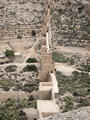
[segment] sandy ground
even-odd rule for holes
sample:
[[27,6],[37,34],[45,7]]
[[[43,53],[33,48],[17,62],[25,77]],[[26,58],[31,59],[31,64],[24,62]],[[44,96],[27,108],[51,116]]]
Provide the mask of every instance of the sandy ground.
[[69,66],[63,63],[55,63],[55,66],[56,70],[61,72],[67,76],[71,75],[73,71],[77,71],[75,70],[77,69],[71,66]]
[[[60,71],[61,73],[67,76],[70,76],[72,73],[74,71],[83,72],[78,70],[73,66],[68,66],[67,64],[63,63],[57,63],[59,62],[55,63],[55,65],[56,71]],[[90,72],[87,73],[90,74]]]
[[22,56],[24,57],[25,60],[24,61],[24,64],[29,57],[33,57],[37,58],[38,57],[37,52],[37,46],[39,42],[38,37],[37,39],[33,46],[29,49],[27,49],[27,50],[22,52]]
[[33,39],[34,38],[30,39],[32,38],[28,39],[30,38],[24,38],[21,40],[18,39],[17,41],[17,39],[13,40],[9,41],[11,40],[7,41],[9,40],[1,41],[0,42],[0,54],[3,54],[3,50],[8,49],[13,49],[15,53],[16,52],[20,52],[25,50],[29,48],[34,44],[35,38]]
[[20,99],[18,98],[22,99],[26,98],[30,95],[26,92],[22,91],[11,91],[13,90],[9,91],[6,91],[0,90],[0,102],[5,101],[9,98]]
[[27,108],[23,109],[23,110],[26,114],[28,118],[28,120],[35,120],[33,119],[37,118],[37,110],[33,108]]

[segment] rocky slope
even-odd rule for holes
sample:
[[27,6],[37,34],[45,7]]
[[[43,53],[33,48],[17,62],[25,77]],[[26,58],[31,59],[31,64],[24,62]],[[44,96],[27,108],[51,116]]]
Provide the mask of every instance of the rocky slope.
[[57,114],[52,117],[47,118],[45,119],[41,119],[44,120],[90,120],[90,107],[88,107],[84,108],[86,107],[82,108],[81,109],[70,112],[62,114]]
[[42,27],[43,19],[44,6],[43,8],[44,1],[30,0],[2,0],[4,1],[0,1],[0,40],[6,39],[10,39],[17,38],[17,35],[24,37],[31,37],[31,31],[32,29],[36,29],[37,32],[39,32],[41,27]]
[[90,1],[88,0],[54,0],[54,2],[52,2],[52,8],[51,12],[52,20],[51,18],[52,26],[52,40],[54,45],[63,46],[70,46],[77,47],[77,46],[81,47],[85,47],[89,45],[90,43]]

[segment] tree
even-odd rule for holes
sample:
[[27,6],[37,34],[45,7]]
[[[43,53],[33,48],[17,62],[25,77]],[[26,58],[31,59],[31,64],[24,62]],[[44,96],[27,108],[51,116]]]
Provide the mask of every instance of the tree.
[[10,65],[6,67],[5,70],[7,72],[12,72],[16,71],[17,66],[13,65]]
[[6,50],[5,55],[8,57],[13,57],[14,55],[14,51],[12,50]]
[[37,58],[27,58],[29,59],[25,62],[28,63],[32,63],[39,62],[35,59]]
[[32,36],[35,36],[36,35],[36,31],[34,30],[32,30]]
[[21,39],[22,37],[22,36],[18,34],[17,37],[17,39]]

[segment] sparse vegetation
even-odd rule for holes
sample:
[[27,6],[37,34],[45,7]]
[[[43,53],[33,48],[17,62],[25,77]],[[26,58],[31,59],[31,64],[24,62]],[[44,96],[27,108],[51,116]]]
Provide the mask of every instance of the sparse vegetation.
[[[52,8],[51,14],[52,18],[52,26],[55,26],[51,28],[54,30],[52,30],[54,35],[53,36],[53,42],[54,42],[61,46],[72,46],[76,47],[76,46],[80,47],[84,47],[88,45],[89,42],[90,44],[89,34],[90,30],[89,23],[89,14],[90,12],[87,12],[90,11],[88,7],[87,6],[87,10],[86,9],[86,5],[84,4],[80,1],[80,5],[76,0],[74,6],[72,1],[69,2],[64,0],[63,2],[61,1],[59,1],[61,5],[61,6],[66,7],[68,8],[64,9],[61,9],[63,8],[59,6],[55,8]],[[65,18],[63,21],[62,18],[63,14],[65,17]]]
[[23,90],[25,91],[32,92],[34,90],[38,90],[38,88],[39,84],[37,83],[29,84],[28,82],[26,85],[25,83]]
[[72,58],[67,58],[62,54],[57,53],[53,53],[53,60],[54,58],[55,62],[58,62],[67,63],[67,62],[71,64],[69,65],[73,65],[74,63],[74,59]]
[[[90,75],[87,73],[80,73],[76,71],[75,70],[71,76],[66,76],[62,74],[59,72],[57,72],[57,78],[60,91],[61,95],[63,93],[70,92],[74,97],[74,101],[78,103],[78,104],[80,104],[75,107],[73,105],[73,101],[72,103],[73,99],[71,97],[69,98],[66,97],[65,99],[66,105],[64,108],[63,112],[66,112],[70,110],[74,110],[72,109],[77,108],[81,106],[85,106],[90,105],[90,102],[88,102],[88,98],[86,96],[90,95],[90,91],[88,92],[89,87],[90,89]],[[77,101],[78,96],[80,99],[83,99],[83,97],[85,97],[85,101],[83,100],[83,101],[81,104],[79,100]],[[68,102],[69,101],[71,102]]]
[[9,79],[6,78],[4,78],[0,80],[0,85],[5,86],[14,86],[15,84],[16,83],[12,80],[8,78]]
[[39,51],[41,49],[42,45],[40,43],[38,46]]
[[15,99],[8,99],[4,104],[0,105],[0,120],[27,120],[26,114],[24,113],[22,109],[24,108],[28,108],[31,107],[36,108],[36,101],[35,100],[31,101],[28,99],[24,99],[20,101],[16,101]]
[[79,69],[78,67],[79,70],[87,72],[90,72],[90,65],[81,64],[80,67]]
[[19,117],[19,110],[18,112],[14,106],[9,106],[11,105],[7,106],[8,105],[4,106],[6,105],[0,105],[0,120],[17,120]]
[[80,73],[76,71],[75,72],[74,70],[73,75],[69,76],[66,76],[62,74],[59,72],[57,72],[57,78],[60,89],[61,92],[69,91],[70,92],[73,94],[73,93],[82,89],[89,88],[90,86],[90,75],[87,73]]
[[83,98],[78,98],[80,99],[76,100],[79,104],[78,103],[77,108],[88,106],[90,105],[89,99]]
[[24,99],[20,101],[18,105],[20,109],[21,108],[31,108],[29,107],[37,108],[36,103],[37,102],[33,99],[31,102],[30,99]]

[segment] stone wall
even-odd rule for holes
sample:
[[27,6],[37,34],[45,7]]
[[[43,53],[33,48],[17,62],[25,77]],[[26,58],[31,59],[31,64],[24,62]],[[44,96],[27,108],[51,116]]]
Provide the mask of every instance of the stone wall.
[[90,120],[90,105],[89,107],[85,107],[80,109],[69,112],[65,113],[57,114],[52,117],[50,117],[43,119],[39,119],[42,120]]

